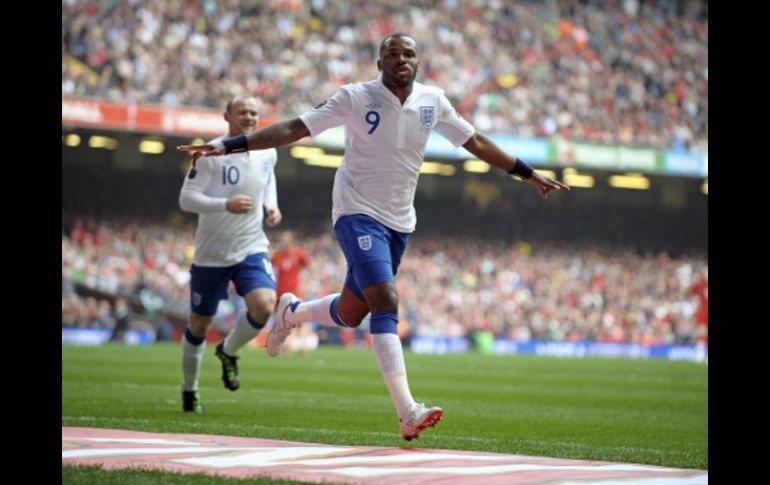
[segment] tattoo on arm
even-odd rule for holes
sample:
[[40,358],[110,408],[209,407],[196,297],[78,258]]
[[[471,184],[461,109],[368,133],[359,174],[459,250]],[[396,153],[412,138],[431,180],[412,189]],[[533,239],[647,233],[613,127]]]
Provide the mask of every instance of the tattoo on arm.
[[300,118],[296,118],[291,120],[275,124],[249,135],[249,149],[260,149],[273,148],[291,143],[305,137],[310,136],[310,132]]
[[297,139],[304,137],[310,136],[310,132],[306,126],[299,117],[294,119],[288,122],[288,127],[293,136],[297,136]]

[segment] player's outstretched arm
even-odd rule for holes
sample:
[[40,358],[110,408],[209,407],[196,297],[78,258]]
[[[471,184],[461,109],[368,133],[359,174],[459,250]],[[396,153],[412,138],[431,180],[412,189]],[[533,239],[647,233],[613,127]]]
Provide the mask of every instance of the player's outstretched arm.
[[482,134],[477,132],[462,146],[467,150],[480,159],[513,175],[519,176],[531,185],[535,186],[544,198],[547,198],[547,193],[553,190],[564,191],[569,191],[570,187],[567,185],[538,173],[517,157],[511,157],[504,152],[491,140]]
[[275,124],[247,135],[241,135],[224,139],[207,144],[195,145],[182,145],[177,147],[178,151],[192,152],[194,162],[202,156],[216,156],[253,150],[273,148],[294,142],[304,137],[310,136],[309,130],[299,117],[291,120]]

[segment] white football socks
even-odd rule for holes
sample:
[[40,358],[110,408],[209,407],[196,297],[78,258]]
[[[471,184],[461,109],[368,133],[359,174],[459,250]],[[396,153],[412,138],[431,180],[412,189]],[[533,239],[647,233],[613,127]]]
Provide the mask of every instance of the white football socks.
[[339,327],[331,315],[330,308],[333,301],[340,294],[331,294],[322,298],[299,303],[295,310],[287,309],[285,313],[285,318],[286,322],[295,325],[308,321],[312,321],[321,325],[329,327]]
[[196,391],[198,388],[198,378],[203,355],[206,345],[205,339],[200,345],[192,345],[183,334],[182,341],[182,356],[183,378],[182,391]]
[[371,334],[373,348],[379,367],[389,391],[392,401],[400,419],[406,419],[406,415],[414,401],[408,385],[402,347],[398,335],[390,333],[382,333],[378,334]]
[[248,312],[244,312],[240,317],[236,325],[229,333],[225,339],[223,347],[226,354],[232,357],[236,356],[239,349],[257,336],[261,329],[255,328],[249,321],[247,317]]

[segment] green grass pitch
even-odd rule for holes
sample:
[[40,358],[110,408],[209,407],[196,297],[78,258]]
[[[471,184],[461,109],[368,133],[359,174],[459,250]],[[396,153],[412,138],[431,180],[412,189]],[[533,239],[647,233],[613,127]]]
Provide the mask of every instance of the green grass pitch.
[[[206,414],[192,415],[181,412],[181,351],[178,343],[138,347],[126,347],[112,344],[100,347],[62,346],[62,425],[126,429],[159,432],[215,434],[331,444],[452,449],[650,464],[674,467],[708,469],[708,366],[687,362],[592,358],[578,359],[525,356],[457,355],[421,355],[405,352],[410,387],[417,400],[444,408],[444,418],[436,429],[427,429],[419,440],[407,444],[400,439],[396,415],[371,350],[324,347],[305,357],[291,353],[271,360],[262,349],[244,348],[240,353],[241,387],[236,393],[225,390],[220,379],[221,369],[212,344],[207,345],[199,385]],[[170,474],[137,471],[113,472],[67,466],[62,468],[63,483],[176,483]],[[235,480],[197,476],[185,483],[243,483]]]

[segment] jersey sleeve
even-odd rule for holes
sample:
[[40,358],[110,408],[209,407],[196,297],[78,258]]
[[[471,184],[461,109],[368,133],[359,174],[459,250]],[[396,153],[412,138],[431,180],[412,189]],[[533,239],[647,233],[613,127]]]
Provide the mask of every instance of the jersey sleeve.
[[475,128],[458,113],[446,96],[442,93],[440,96],[439,107],[439,115],[435,130],[450,141],[453,145],[457,147],[466,143],[475,132]]
[[301,115],[300,118],[314,137],[326,130],[344,124],[350,116],[352,112],[352,98],[348,89],[344,86],[331,97],[312,110]]
[[195,169],[191,168],[183,183],[179,198],[179,203],[180,207],[183,211],[196,213],[209,213],[226,211],[227,198],[212,197],[203,193],[211,180],[214,172],[216,163],[211,157],[202,157],[197,161]]
[[277,184],[275,174],[275,166],[277,162],[277,151],[272,148],[271,161],[271,167],[268,175],[268,179],[263,196],[263,205],[265,209],[278,208],[277,193]]

